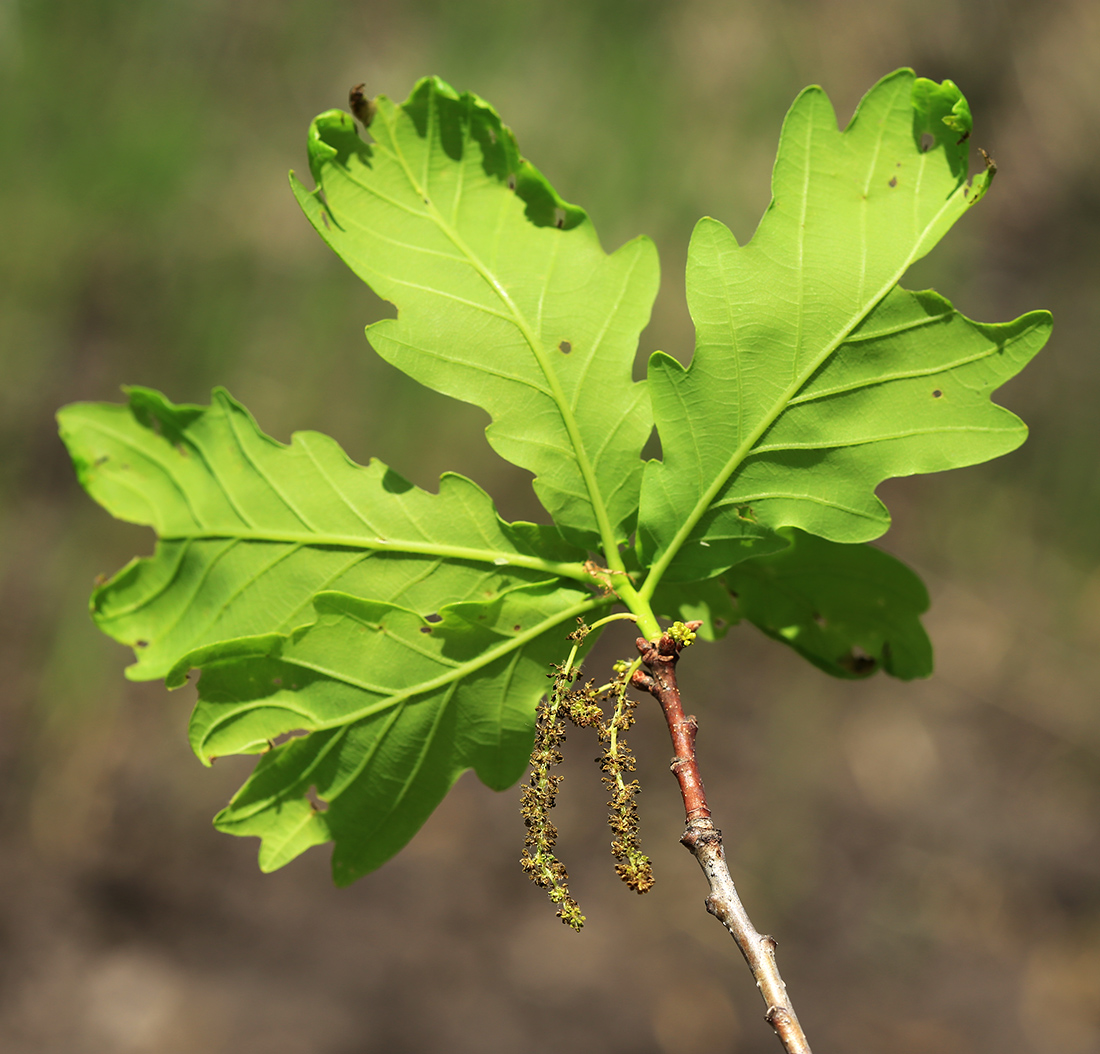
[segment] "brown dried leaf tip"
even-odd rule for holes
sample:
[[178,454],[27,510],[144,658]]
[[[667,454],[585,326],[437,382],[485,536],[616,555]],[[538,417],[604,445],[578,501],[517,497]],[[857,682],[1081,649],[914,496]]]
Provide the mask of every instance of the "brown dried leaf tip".
[[361,83],[352,87],[349,92],[349,105],[353,114],[365,128],[369,127],[377,110],[376,104],[364,92],[365,84]]

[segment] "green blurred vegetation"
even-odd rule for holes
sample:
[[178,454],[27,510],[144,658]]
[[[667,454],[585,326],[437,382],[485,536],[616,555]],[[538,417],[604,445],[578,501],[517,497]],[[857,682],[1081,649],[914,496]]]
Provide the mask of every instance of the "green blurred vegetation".
[[[377,455],[425,487],[444,469],[463,470],[499,497],[507,516],[538,515],[524,475],[490,454],[480,412],[420,390],[371,354],[361,328],[386,310],[316,239],[290,197],[286,169],[303,170],[309,118],[344,101],[351,83],[400,98],[429,71],[491,100],[562,195],[587,207],[608,247],[644,231],[662,251],[663,291],[641,350],[691,354],[682,273],[690,227],[701,214],[717,215],[745,240],[764,207],[781,115],[804,84],[822,83],[845,121],[864,90],[899,64],[960,84],[976,116],[974,138],[1001,166],[990,195],[906,285],[934,285],[973,318],[995,322],[1041,306],[1056,315],[1052,344],[1001,396],[1033,429],[1028,445],[1003,461],[943,477],[888,483],[898,522],[885,544],[927,574],[940,675],[926,686],[838,686],[742,633],[697,659],[706,748],[750,905],[783,940],[784,967],[802,1017],[824,1050],[1092,1052],[1100,1042],[1100,706],[1100,417],[1099,298],[1100,11],[1091,0],[848,0],[516,1],[0,0],[0,443],[0,882],[7,892],[0,922],[0,1041],[10,1051],[470,1050],[475,1049],[702,1051],[717,1035],[738,1050],[766,1049],[751,986],[711,919],[684,919],[702,896],[678,833],[660,736],[650,736],[642,837],[668,844],[652,899],[629,903],[599,887],[584,904],[608,919],[582,947],[562,943],[513,861],[521,843],[512,799],[485,799],[467,786],[410,850],[452,872],[453,898],[418,887],[399,861],[338,898],[328,889],[324,857],[268,879],[254,874],[253,847],[209,832],[208,819],[240,773],[205,773],[185,753],[186,698],[123,682],[124,651],[97,635],[85,613],[90,582],[151,545],[147,533],[112,523],[79,492],[54,433],[53,410],[72,399],[115,399],[126,382],[161,387],[174,401],[205,401],[213,384],[225,384],[276,437],[312,427],[332,433],[358,461]],[[693,1034],[653,979],[668,969],[710,993],[711,1016]],[[581,830],[570,872],[605,870],[599,805],[566,816]],[[612,940],[635,956],[635,997],[613,1011]],[[558,1004],[529,980],[528,955],[543,956],[568,978]],[[433,1006],[409,993],[412,977],[432,979]],[[397,964],[383,976],[359,956],[364,948]]]

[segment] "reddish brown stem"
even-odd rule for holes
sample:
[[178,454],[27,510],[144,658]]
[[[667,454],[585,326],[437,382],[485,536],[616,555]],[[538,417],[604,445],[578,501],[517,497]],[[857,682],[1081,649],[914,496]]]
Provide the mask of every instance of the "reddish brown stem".
[[[674,754],[670,767],[678,781],[685,806],[686,828],[681,841],[696,858],[710,885],[710,893],[705,902],[707,910],[722,922],[733,937],[751,970],[767,1006],[765,1018],[775,1031],[787,1054],[811,1054],[810,1047],[799,1023],[776,964],[774,939],[757,931],[750,921],[737,893],[725,859],[721,833],[712,820],[695,754],[696,718],[684,713],[676,675],[676,665],[682,645],[666,633],[655,643],[639,636],[637,646],[646,672],[638,670],[634,675],[632,684],[651,693],[662,706],[672,739]],[[699,624],[688,623],[687,629],[695,630]]]

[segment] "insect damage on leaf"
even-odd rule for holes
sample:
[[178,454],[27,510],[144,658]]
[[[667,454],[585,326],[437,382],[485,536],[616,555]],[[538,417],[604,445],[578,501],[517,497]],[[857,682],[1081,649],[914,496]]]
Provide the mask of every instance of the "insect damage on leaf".
[[292,187],[304,211],[324,240],[380,297],[398,306],[398,317],[373,324],[366,335],[379,355],[430,388],[485,408],[492,420],[485,433],[498,454],[535,474],[535,492],[558,525],[578,533],[593,550],[627,540],[633,528],[642,469],[640,452],[652,429],[646,385],[631,378],[638,339],[649,318],[658,283],[657,253],[649,238],[637,238],[608,255],[583,209],[565,202],[536,168],[522,158],[513,134],[488,104],[471,93],[458,93],[437,78],[425,78],[402,105],[379,95],[369,145],[351,131],[348,115],[333,110],[315,119],[310,132],[310,169],[318,187],[312,192],[292,177]]
[[[800,94],[785,121],[773,178],[773,199],[751,241],[742,247],[718,220],[702,219],[691,238],[687,277],[689,305],[696,328],[696,350],[688,368],[661,352],[650,358],[649,381],[664,460],[646,465],[637,532],[643,565],[651,565],[647,597],[661,579],[689,581],[708,577],[759,554],[781,528],[794,527],[844,544],[871,540],[886,531],[890,517],[874,490],[885,478],[970,465],[1010,451],[1023,441],[1027,430],[1015,416],[990,402],[991,393],[1025,365],[1050,335],[1049,314],[1035,311],[1007,324],[985,325],[967,320],[937,293],[905,291],[897,284],[909,266],[928,252],[989,185],[991,169],[967,184],[967,146],[950,130],[970,121],[965,101],[952,82],[936,85],[903,69],[883,79],[867,94],[843,132],[823,91],[813,87]],[[953,395],[933,407],[920,395],[934,388]],[[746,505],[754,510],[751,524],[739,514]]]

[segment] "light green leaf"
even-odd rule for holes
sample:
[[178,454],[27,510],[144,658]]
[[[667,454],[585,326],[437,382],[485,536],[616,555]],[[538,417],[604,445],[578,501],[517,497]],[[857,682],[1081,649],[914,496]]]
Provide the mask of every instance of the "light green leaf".
[[490,599],[520,583],[590,580],[579,561],[585,556],[565,545],[553,529],[501,522],[485,492],[460,475],[444,475],[437,496],[414,487],[378,460],[365,467],[355,465],[331,438],[312,432],[296,433],[288,447],[263,434],[247,411],[222,390],[215,391],[211,407],[173,405],[157,392],[134,388],[128,405],[74,404],[60,412],[61,433],[87,491],[118,518],[154,527],[159,537],[155,556],[134,561],[92,595],[93,616],[103,631],[136,649],[137,662],[127,672],[134,679],[162,678],[183,655],[212,642],[279,632],[313,621],[312,599],[322,589],[400,604],[427,617],[448,604]]
[[[288,635],[239,640],[211,646],[185,659],[172,677],[178,681],[188,666],[200,666],[199,701],[191,722],[192,746],[206,763],[223,754],[265,752],[251,777],[214,821],[223,832],[261,837],[260,864],[267,871],[281,867],[313,844],[334,839],[333,875],[341,886],[382,864],[410,839],[461,773],[470,767],[493,789],[505,789],[521,776],[531,750],[535,702],[546,691],[549,663],[559,658],[574,618],[598,609],[605,601],[550,586],[523,586],[498,596],[493,602],[450,605],[434,623],[401,606],[326,591],[315,598],[317,622]],[[293,732],[300,733],[273,747],[270,741]]]
[[718,640],[725,636],[729,628],[740,621],[740,615],[733,602],[725,580],[719,576],[701,581],[688,583],[664,581],[655,590],[652,600],[653,609],[661,616],[674,621],[688,622],[697,620],[702,623],[696,634],[702,639],[709,641]]
[[657,253],[649,239],[637,238],[608,256],[583,210],[562,201],[540,173],[520,156],[513,135],[487,103],[470,93],[460,95],[436,77],[420,80],[404,105],[379,96],[369,145],[358,138],[351,116],[335,109],[317,117],[310,130],[310,166],[318,188],[311,193],[292,175],[293,192],[320,235],[377,294],[398,306],[398,316],[368,327],[369,340],[381,356],[427,386],[485,408],[492,417],[486,436],[501,456],[537,474],[536,493],[560,527],[584,532],[609,547],[626,538],[634,526],[642,468],[640,452],[653,427],[646,387],[630,379],[638,337],[647,322],[658,283]]
[[814,664],[838,678],[862,678],[880,669],[903,680],[927,676],[932,672],[932,647],[919,619],[929,605],[928,593],[917,575],[897,559],[871,545],[841,545],[796,530],[784,530],[792,545],[783,551],[739,563],[724,576],[737,598],[738,611],[766,634],[789,645]]
[[929,250],[989,184],[987,172],[966,183],[967,145],[958,132],[969,117],[965,102],[950,81],[939,87],[903,69],[883,79],[865,97],[845,132],[839,131],[831,104],[818,87],[801,93],[785,122],[773,178],[773,200],[752,240],[743,248],[716,219],[700,220],[692,239],[687,275],[689,303],[697,331],[696,354],[687,370],[667,355],[653,355],[650,366],[651,395],[665,458],[646,467],[638,532],[643,564],[652,565],[649,592],[663,576],[684,582],[713,575],[758,552],[772,531],[791,525],[840,542],[867,541],[886,531],[890,516],[873,491],[885,478],[973,464],[1012,450],[1024,440],[1026,428],[1014,415],[988,402],[990,393],[1021,369],[1047,340],[1050,315],[1038,311],[999,326],[969,322],[935,293],[908,293],[896,285],[907,268]]

